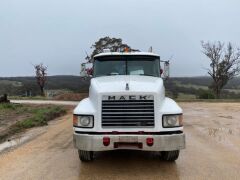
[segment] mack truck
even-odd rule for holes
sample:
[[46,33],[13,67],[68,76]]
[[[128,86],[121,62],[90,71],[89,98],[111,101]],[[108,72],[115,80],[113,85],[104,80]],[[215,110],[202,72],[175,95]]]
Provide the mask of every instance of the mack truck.
[[89,97],[82,100],[73,111],[73,139],[74,145],[78,150],[79,157],[81,161],[93,161],[95,153],[101,151],[124,150],[134,150],[156,152],[162,160],[169,161],[175,161],[179,156],[180,150],[185,149],[185,135],[183,131],[183,111],[175,101],[165,96],[165,91],[164,82],[168,73],[168,62],[164,62],[164,69],[161,69],[161,61],[159,55],[151,52],[104,52],[94,56],[92,77],[90,82],[89,93]]

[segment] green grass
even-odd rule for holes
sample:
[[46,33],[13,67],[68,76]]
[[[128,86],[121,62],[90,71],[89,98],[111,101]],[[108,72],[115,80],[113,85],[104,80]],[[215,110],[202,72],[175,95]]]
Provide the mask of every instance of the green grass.
[[178,81],[174,81],[175,84],[180,87],[191,88],[197,89],[201,89],[208,90],[208,86],[196,85],[188,83],[189,84],[182,84],[182,83]]
[[15,81],[5,80],[0,80],[0,85],[2,86],[11,85],[15,87],[21,87],[23,85],[22,82]]
[[8,99],[12,100],[10,99],[15,100],[48,100],[48,98],[43,96],[34,96],[28,97],[14,96],[9,96]]
[[20,104],[4,103],[1,103],[0,106],[0,110],[15,110],[22,107],[22,105]]
[[240,93],[240,89],[222,89],[224,90],[238,94]]
[[35,127],[47,125],[49,121],[66,114],[66,110],[64,107],[60,106],[55,106],[51,105],[45,106],[35,106],[27,105],[13,104],[7,103],[9,104],[0,104],[0,111],[2,115],[6,114],[13,113],[17,116],[20,115],[27,114],[26,118],[17,122],[9,127],[5,133],[0,134],[0,142],[1,142],[7,139],[7,137],[11,136],[15,134],[23,131],[30,128]]
[[33,117],[28,118],[20,122],[16,123],[16,125],[15,126],[20,129],[24,129],[33,127],[47,125],[47,122],[66,113],[66,109],[65,111],[62,107],[56,106],[57,107],[45,108],[35,109],[31,110],[33,115]]
[[181,99],[188,100],[196,99],[196,95],[190,94],[180,93],[179,92],[178,97],[177,99]]

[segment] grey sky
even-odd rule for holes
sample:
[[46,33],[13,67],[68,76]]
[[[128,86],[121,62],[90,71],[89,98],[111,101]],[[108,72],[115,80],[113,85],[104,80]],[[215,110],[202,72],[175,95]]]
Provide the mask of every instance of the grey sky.
[[33,75],[33,69],[31,64],[42,62],[48,66],[48,71],[49,75],[69,74],[74,75],[79,75],[80,62],[85,58],[85,50],[90,51],[90,46],[99,38],[107,35],[121,38],[132,47],[146,52],[151,45],[155,52],[160,54],[163,59],[167,59],[173,55],[171,63],[171,76],[190,76],[207,75],[203,68],[208,66],[208,61],[201,53],[200,40],[219,40],[227,42],[230,41],[240,46],[240,25],[239,21],[240,15],[240,0],[167,0],[163,1],[159,0],[55,0],[0,0],[0,76],[24,76]]

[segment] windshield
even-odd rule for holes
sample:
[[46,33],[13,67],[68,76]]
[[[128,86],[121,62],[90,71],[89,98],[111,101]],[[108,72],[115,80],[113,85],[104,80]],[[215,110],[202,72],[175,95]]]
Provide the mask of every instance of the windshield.
[[149,76],[160,77],[160,62],[159,57],[149,56],[106,56],[104,57],[100,57],[95,59],[94,64],[94,77],[104,76],[123,75],[142,75]]

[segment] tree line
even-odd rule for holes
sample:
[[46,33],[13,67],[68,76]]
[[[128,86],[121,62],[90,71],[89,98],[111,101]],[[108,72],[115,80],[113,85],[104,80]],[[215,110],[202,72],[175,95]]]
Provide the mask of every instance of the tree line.
[[[206,42],[202,41],[202,52],[209,60],[209,67],[205,69],[212,80],[209,83],[209,93],[212,93],[214,98],[220,98],[224,87],[225,87],[230,80],[239,75],[240,71],[240,49],[233,46],[233,44],[229,42],[226,46],[225,43],[219,41],[217,42]],[[101,38],[94,43],[91,47],[92,51],[90,55],[87,54],[86,59],[85,57],[86,62],[91,63],[93,62],[93,58],[95,55],[104,51],[104,49],[108,49],[114,52],[123,52],[126,48],[132,51],[139,51],[138,49],[134,49],[129,45],[123,42],[121,38],[112,38],[108,36]],[[44,91],[47,80],[47,67],[41,63],[34,65],[36,82],[39,88],[40,95],[44,96],[45,95]],[[11,87],[6,85],[5,91],[11,92]],[[180,90],[175,87],[175,89],[170,88],[172,92],[176,92]],[[188,90],[195,91],[188,87]],[[182,86],[181,89],[185,89]]]

